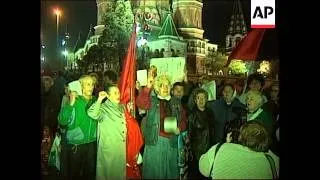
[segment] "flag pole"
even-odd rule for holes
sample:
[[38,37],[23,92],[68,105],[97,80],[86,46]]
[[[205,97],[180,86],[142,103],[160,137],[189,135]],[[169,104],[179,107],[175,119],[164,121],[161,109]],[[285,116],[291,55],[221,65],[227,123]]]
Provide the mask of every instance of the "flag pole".
[[135,105],[133,101],[133,97],[134,93],[133,92],[133,88],[130,88],[130,102],[132,105],[132,109],[131,113],[134,118],[135,118]]
[[[130,87],[130,101],[132,105],[132,111],[131,113],[134,118],[135,118],[135,106],[134,101],[133,103],[135,93],[134,92],[135,88],[134,90],[135,86],[132,87]],[[133,25],[134,30],[133,28],[134,33],[138,33],[136,31],[136,26],[137,26],[136,22],[136,18],[134,18],[134,27]],[[135,77],[132,75],[134,75],[133,73],[135,73],[135,64],[133,68],[132,66],[132,72],[131,72],[132,74],[131,77]],[[135,52],[134,54],[134,58],[136,58]],[[137,46],[133,47],[136,48],[136,47]]]

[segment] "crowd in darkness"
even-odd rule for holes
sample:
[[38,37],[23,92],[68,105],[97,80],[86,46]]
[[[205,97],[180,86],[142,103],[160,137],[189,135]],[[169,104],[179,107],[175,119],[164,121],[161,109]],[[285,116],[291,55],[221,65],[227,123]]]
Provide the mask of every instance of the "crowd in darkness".
[[[264,77],[257,73],[251,74],[244,82],[214,81],[203,78],[196,83],[190,82],[171,82],[170,77],[166,75],[158,75],[156,67],[151,67],[148,71],[148,84],[142,87],[136,82],[135,108],[130,104],[120,104],[120,92],[118,88],[119,75],[110,70],[103,73],[95,72],[87,74],[53,73],[42,75],[41,92],[42,105],[41,132],[41,171],[44,176],[59,176],[66,179],[142,179],[205,179],[209,178],[218,179],[269,179],[277,177],[279,173],[279,112],[279,86],[278,82],[266,85]],[[48,162],[54,139],[58,136],[61,140],[59,146],[59,167]],[[176,121],[177,127],[171,132],[166,131],[165,124],[168,117],[173,117]],[[79,80],[82,90],[81,94],[71,91],[68,84]]]

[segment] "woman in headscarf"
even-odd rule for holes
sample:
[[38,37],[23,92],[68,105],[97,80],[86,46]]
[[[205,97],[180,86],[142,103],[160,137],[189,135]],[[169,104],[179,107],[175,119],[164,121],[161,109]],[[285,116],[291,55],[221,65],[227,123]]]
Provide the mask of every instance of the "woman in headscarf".
[[[98,99],[88,110],[88,115],[92,118],[98,121],[98,135],[97,139],[98,143],[96,178],[98,180],[116,179],[119,180],[128,178],[132,178],[136,179],[140,178],[140,174],[137,163],[138,154],[143,143],[142,136],[137,122],[129,113],[124,105],[120,103],[120,95],[119,88],[114,84],[106,84],[105,89],[107,91],[100,91]],[[103,103],[102,102],[107,96],[107,100]]]

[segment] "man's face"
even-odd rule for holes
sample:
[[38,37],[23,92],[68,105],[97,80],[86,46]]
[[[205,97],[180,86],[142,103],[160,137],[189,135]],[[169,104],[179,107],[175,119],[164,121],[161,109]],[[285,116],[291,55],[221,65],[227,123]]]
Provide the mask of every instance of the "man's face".
[[173,96],[175,97],[182,98],[182,97],[184,94],[184,88],[185,87],[181,86],[178,85],[174,87],[173,92]]
[[234,90],[229,86],[225,86],[222,93],[223,93],[223,96],[226,102],[231,102],[233,96]]
[[203,109],[205,107],[206,101],[207,103],[206,97],[204,93],[200,93],[198,94],[197,95],[195,100],[196,102],[196,106],[197,104],[198,109]]
[[255,90],[260,91],[262,87],[261,83],[259,83],[261,82],[255,79],[253,79],[249,85],[250,90]]

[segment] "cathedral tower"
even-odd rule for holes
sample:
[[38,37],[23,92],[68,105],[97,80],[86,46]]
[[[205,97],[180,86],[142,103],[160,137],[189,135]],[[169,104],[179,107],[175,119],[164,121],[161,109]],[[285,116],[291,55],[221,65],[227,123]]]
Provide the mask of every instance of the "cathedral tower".
[[202,0],[173,0],[172,9],[173,7],[174,20],[181,35],[186,38],[197,38],[202,39],[203,37],[204,30],[202,28],[202,9],[203,5]]
[[232,15],[231,16],[230,22],[227,35],[226,38],[226,50],[227,52],[231,52],[232,50],[240,41],[247,32],[247,28],[246,25],[242,8],[240,0],[235,0],[234,2]]
[[105,14],[106,13],[107,13],[109,8],[113,6],[116,1],[117,0],[96,0],[97,8],[97,26],[94,27],[95,31],[95,35],[102,35],[103,31],[105,27],[105,25],[103,23],[103,18]]
[[205,63],[208,46],[208,40],[203,38],[204,31],[202,27],[202,9],[203,5],[202,0],[173,0],[172,7],[174,16],[174,20],[177,27],[179,33],[187,42],[187,69],[189,74],[201,74],[205,73]]

